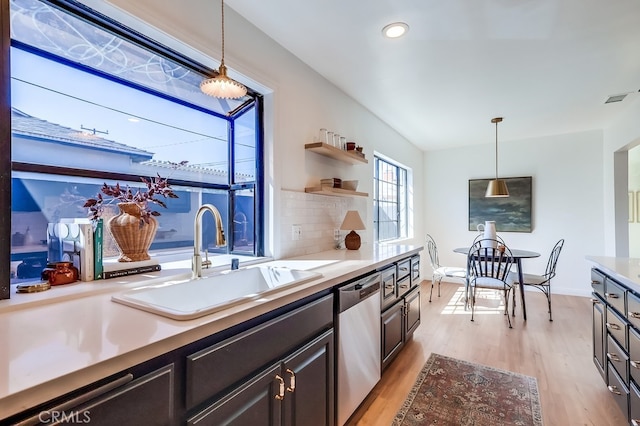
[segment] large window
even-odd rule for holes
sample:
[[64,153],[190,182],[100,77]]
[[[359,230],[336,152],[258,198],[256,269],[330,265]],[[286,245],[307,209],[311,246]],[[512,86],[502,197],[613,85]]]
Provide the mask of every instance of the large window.
[[[193,221],[196,210],[203,203],[213,203],[222,214],[228,245],[218,249],[209,228],[214,226],[212,216],[205,215],[203,249],[215,253],[233,253],[255,256],[262,255],[262,211],[260,194],[262,177],[262,116],[261,97],[252,92],[240,100],[221,100],[201,94],[198,83],[211,71],[187,58],[72,1],[11,0],[12,213],[11,238],[12,280],[32,279],[41,268],[19,268],[32,274],[18,274],[18,267],[26,263],[40,265],[47,262],[47,225],[63,219],[87,217],[82,205],[87,197],[95,195],[103,183],[140,186],[140,177],[168,176],[179,197],[168,201],[168,209],[160,209],[159,230],[151,248],[156,254],[183,249],[187,257],[193,244]],[[187,165],[177,168],[172,164],[187,160]]]
[[374,162],[374,241],[385,241],[406,238],[408,234],[408,200],[407,169],[375,155]]

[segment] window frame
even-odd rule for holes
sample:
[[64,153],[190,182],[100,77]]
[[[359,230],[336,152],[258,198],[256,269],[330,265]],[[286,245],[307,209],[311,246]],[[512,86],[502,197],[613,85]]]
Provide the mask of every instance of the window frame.
[[[374,240],[376,243],[385,242],[403,239],[409,237],[409,180],[410,170],[406,167],[396,162],[377,153],[374,153],[374,181],[373,208],[379,210],[374,212],[373,226]],[[395,190],[396,196],[393,202],[396,207],[395,211],[396,219],[392,222],[396,222],[396,234],[393,238],[380,239],[380,213],[382,209],[380,205],[380,186],[383,182],[379,176],[379,163],[382,162],[395,169],[395,175],[396,179]],[[383,183],[389,184],[388,180]]]
[[[0,27],[2,42],[2,51],[0,55],[1,90],[0,119],[0,142],[0,166],[4,166],[3,170],[82,177],[123,182],[139,182],[140,175],[16,162],[11,161],[12,136],[11,121],[11,83],[10,50],[12,46],[74,68],[108,79],[214,116],[227,122],[228,136],[229,174],[226,184],[168,179],[172,185],[206,189],[226,190],[229,195],[227,223],[228,227],[229,253],[234,254],[233,246],[233,214],[235,193],[241,190],[254,189],[254,237],[253,256],[264,256],[264,123],[264,103],[262,95],[249,88],[247,101],[225,115],[218,112],[105,73],[68,60],[16,40],[11,40],[10,27],[10,0],[0,0]],[[157,55],[167,58],[189,70],[204,76],[214,76],[217,72],[184,55],[153,40],[137,31],[122,24],[74,0],[39,0],[45,4],[60,9],[115,35],[141,46]],[[255,110],[255,181],[236,183],[234,158],[235,136],[235,121],[251,110]],[[5,218],[11,218],[11,185],[12,173],[0,173],[0,208]],[[7,260],[11,258],[11,220],[0,221],[0,235],[5,236],[6,243],[0,246],[0,255],[5,255]],[[0,262],[0,274],[6,281],[8,285],[0,284],[0,299],[9,298],[10,262]],[[246,250],[237,254],[249,254]]]

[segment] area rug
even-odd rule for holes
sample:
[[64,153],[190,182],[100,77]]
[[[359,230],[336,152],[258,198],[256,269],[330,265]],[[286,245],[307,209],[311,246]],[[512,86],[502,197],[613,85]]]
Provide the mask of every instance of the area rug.
[[419,375],[414,386],[394,419],[393,426],[436,425],[471,425],[475,426],[520,425],[542,426],[542,418],[536,378],[456,359],[432,353]]

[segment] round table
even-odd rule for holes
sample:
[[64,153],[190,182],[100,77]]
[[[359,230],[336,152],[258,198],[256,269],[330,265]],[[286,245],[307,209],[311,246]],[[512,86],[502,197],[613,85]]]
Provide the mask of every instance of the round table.
[[[512,254],[512,257],[516,263],[518,268],[518,279],[520,283],[523,283],[523,274],[522,270],[521,261],[523,259],[540,257],[542,255],[539,253],[527,250],[509,248]],[[523,315],[524,320],[526,320],[526,307],[525,300],[524,285],[519,285],[520,289],[521,300]],[[455,248],[453,251],[460,254],[468,255],[470,247],[463,247],[459,248]]]

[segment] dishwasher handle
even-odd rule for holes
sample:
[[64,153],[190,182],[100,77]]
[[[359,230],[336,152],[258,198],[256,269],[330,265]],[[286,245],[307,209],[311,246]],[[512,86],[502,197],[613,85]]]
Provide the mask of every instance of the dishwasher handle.
[[343,312],[351,307],[372,296],[378,295],[381,287],[380,273],[376,273],[356,281],[339,288],[338,289],[338,313]]

